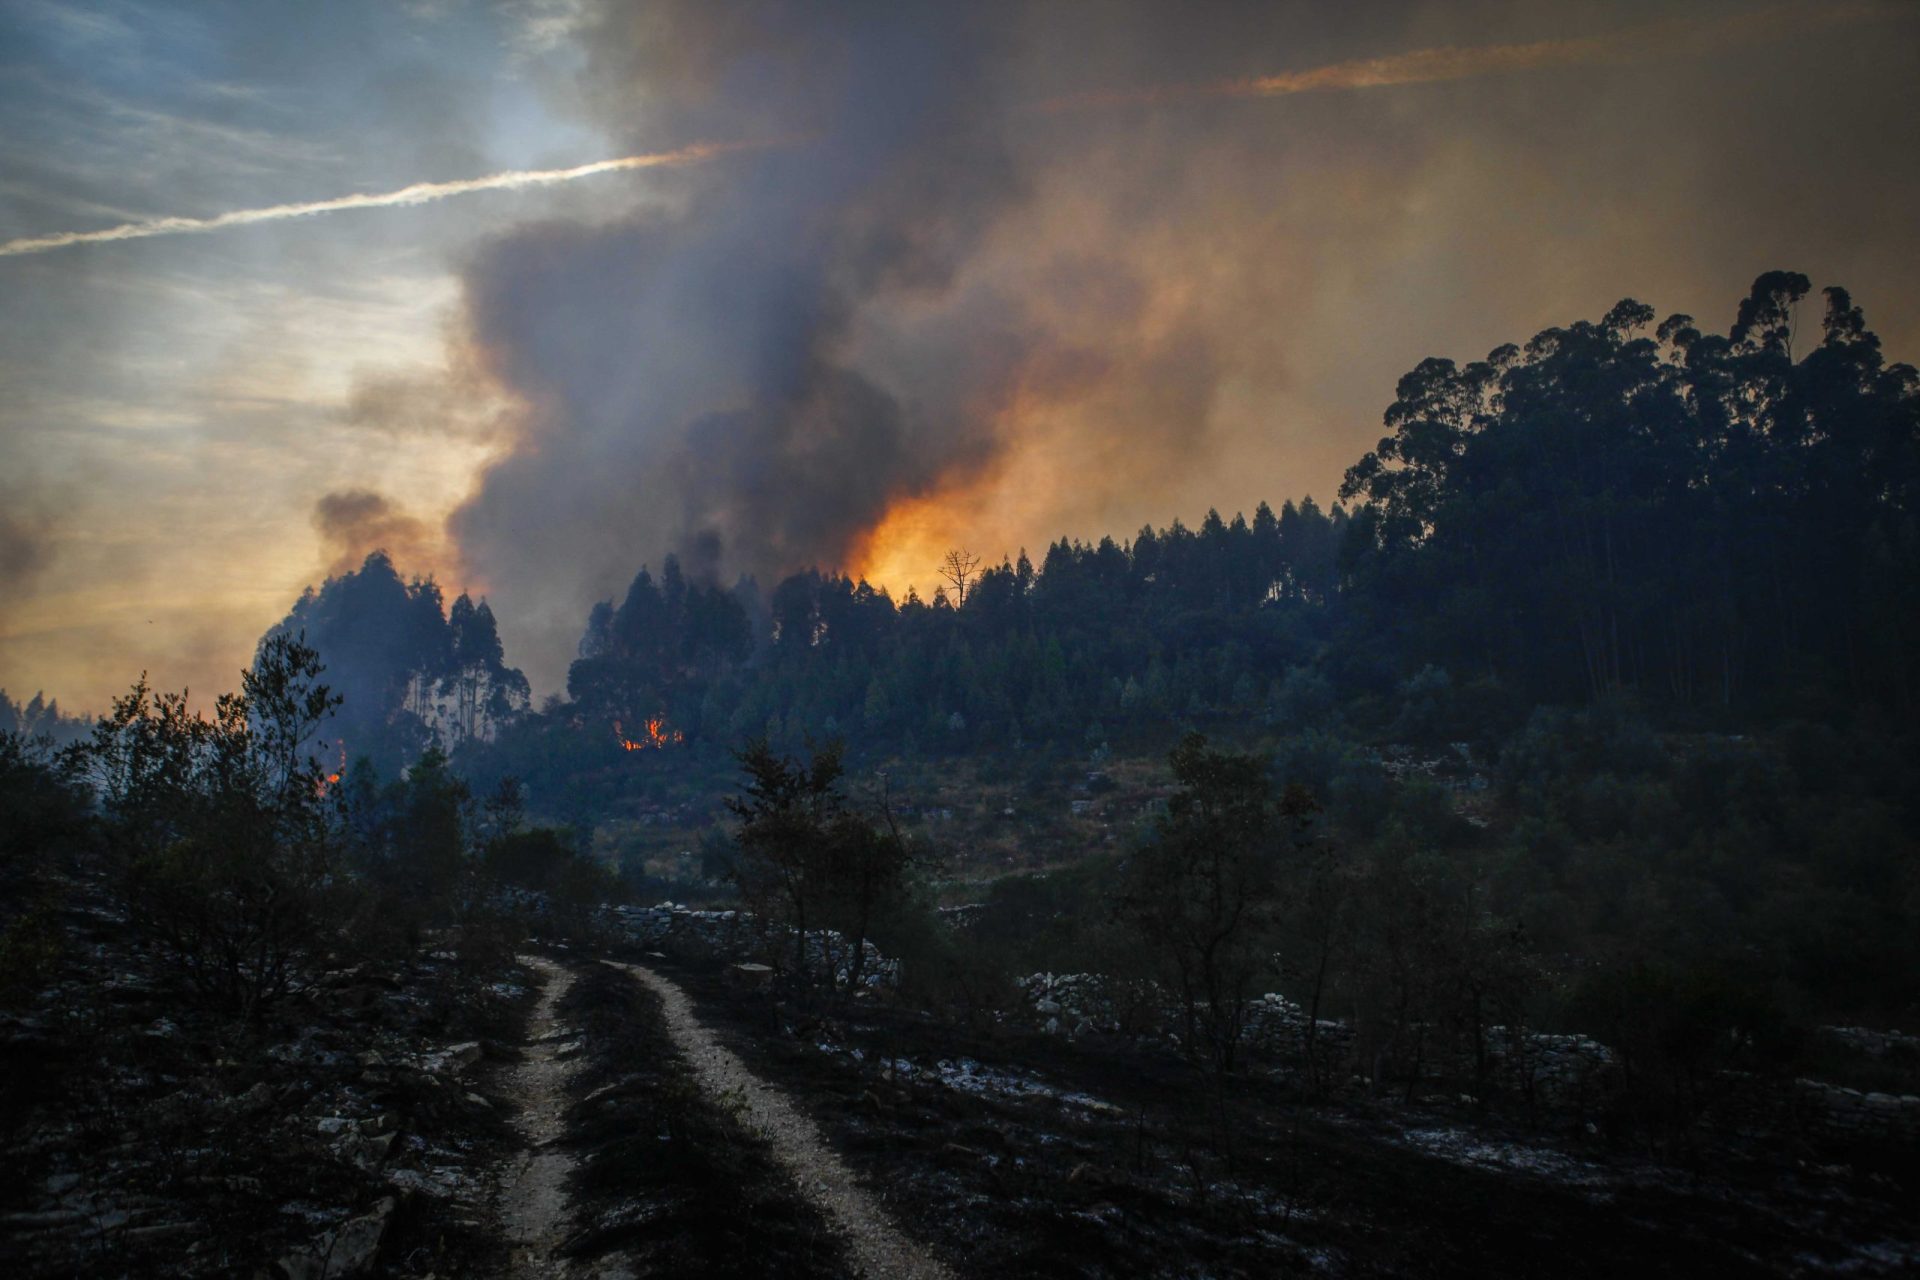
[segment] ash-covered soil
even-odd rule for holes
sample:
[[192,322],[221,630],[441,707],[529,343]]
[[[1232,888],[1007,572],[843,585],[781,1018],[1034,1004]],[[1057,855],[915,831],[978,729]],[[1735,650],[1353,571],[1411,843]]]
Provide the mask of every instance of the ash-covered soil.
[[582,1046],[580,1065],[569,1081],[575,1100],[568,1114],[567,1142],[578,1162],[570,1187],[577,1229],[564,1252],[606,1275],[833,1277],[853,1272],[841,1239],[775,1160],[768,1140],[745,1127],[735,1109],[703,1090],[691,1065],[673,1045],[658,997],[623,970],[587,962],[558,1011]]
[[914,1012],[861,1001],[815,1012],[730,986],[720,965],[649,961],[693,995],[699,1014],[758,1075],[785,1088],[870,1189],[882,1192],[905,1226],[973,1276],[1272,1275],[1519,1276],[1912,1274],[1920,1176],[1901,1162],[1821,1164],[1775,1150],[1704,1150],[1684,1169],[1461,1107],[1392,1105],[1353,1098],[1307,1103],[1278,1081],[1245,1077],[1216,1092],[1203,1075],[1171,1057],[1116,1043],[1073,1045],[1055,1037],[970,1032]]
[[[1220,1086],[1181,1060],[1116,1036],[1083,1040],[950,1023],[873,997],[834,1002],[738,985],[719,961],[644,959],[692,1001],[671,1027],[661,996],[590,949],[484,963],[432,938],[408,955],[341,968],[252,1021],[197,1010],[104,902],[77,892],[64,925],[73,941],[53,982],[0,1020],[0,1275],[241,1276],[286,1280],[363,1276],[846,1276],[861,1271],[859,1237],[838,1209],[849,1181],[915,1261],[962,1276],[1691,1276],[1904,1275],[1920,1271],[1920,1176],[1907,1149],[1803,1150],[1776,1139],[1705,1141],[1678,1165],[1606,1145],[1604,1135],[1461,1104],[1394,1105],[1352,1093],[1307,1100],[1282,1078],[1255,1071]],[[781,1100],[807,1119],[787,1133],[827,1147],[809,1161],[768,1139],[756,1098]],[[717,1075],[707,1033],[739,1060]]]
[[251,1022],[201,1011],[136,944],[124,921],[97,898],[79,896],[66,923],[74,943],[58,975],[32,1002],[0,1019],[0,1143],[0,1273],[11,1275],[264,1276],[487,1274],[504,1257],[491,1209],[495,1168],[517,1145],[492,1075],[511,1055],[526,1010],[528,973],[515,968],[479,971],[431,944],[399,963],[368,963],[336,971]]

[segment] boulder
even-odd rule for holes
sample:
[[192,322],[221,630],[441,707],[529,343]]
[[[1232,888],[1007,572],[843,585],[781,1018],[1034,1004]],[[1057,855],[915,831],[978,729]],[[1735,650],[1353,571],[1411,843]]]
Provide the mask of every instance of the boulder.
[[343,1280],[367,1273],[378,1256],[380,1245],[397,1201],[392,1197],[385,1197],[367,1213],[344,1222],[336,1229],[317,1238],[308,1250],[288,1255],[279,1261],[278,1268],[286,1280]]

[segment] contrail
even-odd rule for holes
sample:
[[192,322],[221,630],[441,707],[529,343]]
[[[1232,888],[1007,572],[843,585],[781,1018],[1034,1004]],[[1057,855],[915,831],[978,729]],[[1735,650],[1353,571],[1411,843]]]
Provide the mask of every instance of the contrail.
[[1893,16],[1893,6],[1866,4],[1812,6],[1795,4],[1764,9],[1717,21],[1660,21],[1593,37],[1477,46],[1443,46],[1376,58],[1357,59],[1274,75],[1062,96],[1032,104],[1029,110],[1049,114],[1122,106],[1159,105],[1194,99],[1275,97],[1305,93],[1452,81],[1493,74],[1599,62],[1660,52],[1682,52],[1741,38],[1758,38],[1868,18]]
[[699,143],[670,151],[616,158],[559,169],[509,171],[470,179],[416,183],[390,192],[356,194],[328,199],[231,211],[206,218],[178,217],[155,218],[92,231],[55,233],[0,242],[0,257],[46,252],[77,245],[214,231],[232,227],[348,210],[408,206],[484,191],[509,190],[563,183],[605,173],[693,164],[732,152],[781,145],[771,142]]

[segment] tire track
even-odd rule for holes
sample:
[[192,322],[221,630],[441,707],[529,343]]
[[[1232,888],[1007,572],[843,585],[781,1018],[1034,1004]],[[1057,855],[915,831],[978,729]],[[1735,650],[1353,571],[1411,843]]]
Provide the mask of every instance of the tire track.
[[778,1089],[762,1081],[725,1047],[695,1014],[689,999],[678,985],[643,966],[604,961],[634,977],[660,997],[669,1034],[694,1071],[703,1090],[724,1105],[739,1105],[742,1124],[768,1138],[776,1161],[790,1174],[802,1195],[815,1204],[843,1236],[861,1274],[873,1280],[952,1280],[952,1273],[896,1227],[889,1216],[856,1182],[853,1174],[824,1141],[815,1125]]
[[529,1280],[563,1280],[577,1271],[557,1250],[568,1233],[570,1218],[565,1185],[574,1165],[574,1157],[558,1143],[564,1132],[568,1081],[575,1067],[560,1055],[574,1044],[570,1032],[561,1027],[556,1016],[557,1005],[574,983],[574,975],[564,967],[541,957],[523,956],[517,960],[541,974],[543,986],[529,1026],[525,1058],[505,1076],[507,1091],[520,1108],[513,1122],[526,1145],[514,1164],[502,1173],[498,1205],[502,1231],[512,1249],[508,1275]]

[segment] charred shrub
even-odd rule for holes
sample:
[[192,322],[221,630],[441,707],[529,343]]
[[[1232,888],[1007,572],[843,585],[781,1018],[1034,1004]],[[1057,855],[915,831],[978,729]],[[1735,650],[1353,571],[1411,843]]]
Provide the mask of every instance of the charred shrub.
[[336,847],[322,803],[328,780],[305,747],[341,700],[318,683],[319,655],[298,640],[282,636],[264,642],[253,668],[242,673],[242,692],[220,697],[210,718],[189,710],[186,694],[153,694],[143,677],[98,725],[79,759],[98,791],[120,899],[128,915],[194,992],[231,1014],[253,1019],[272,1002],[304,986],[326,957],[341,912]]

